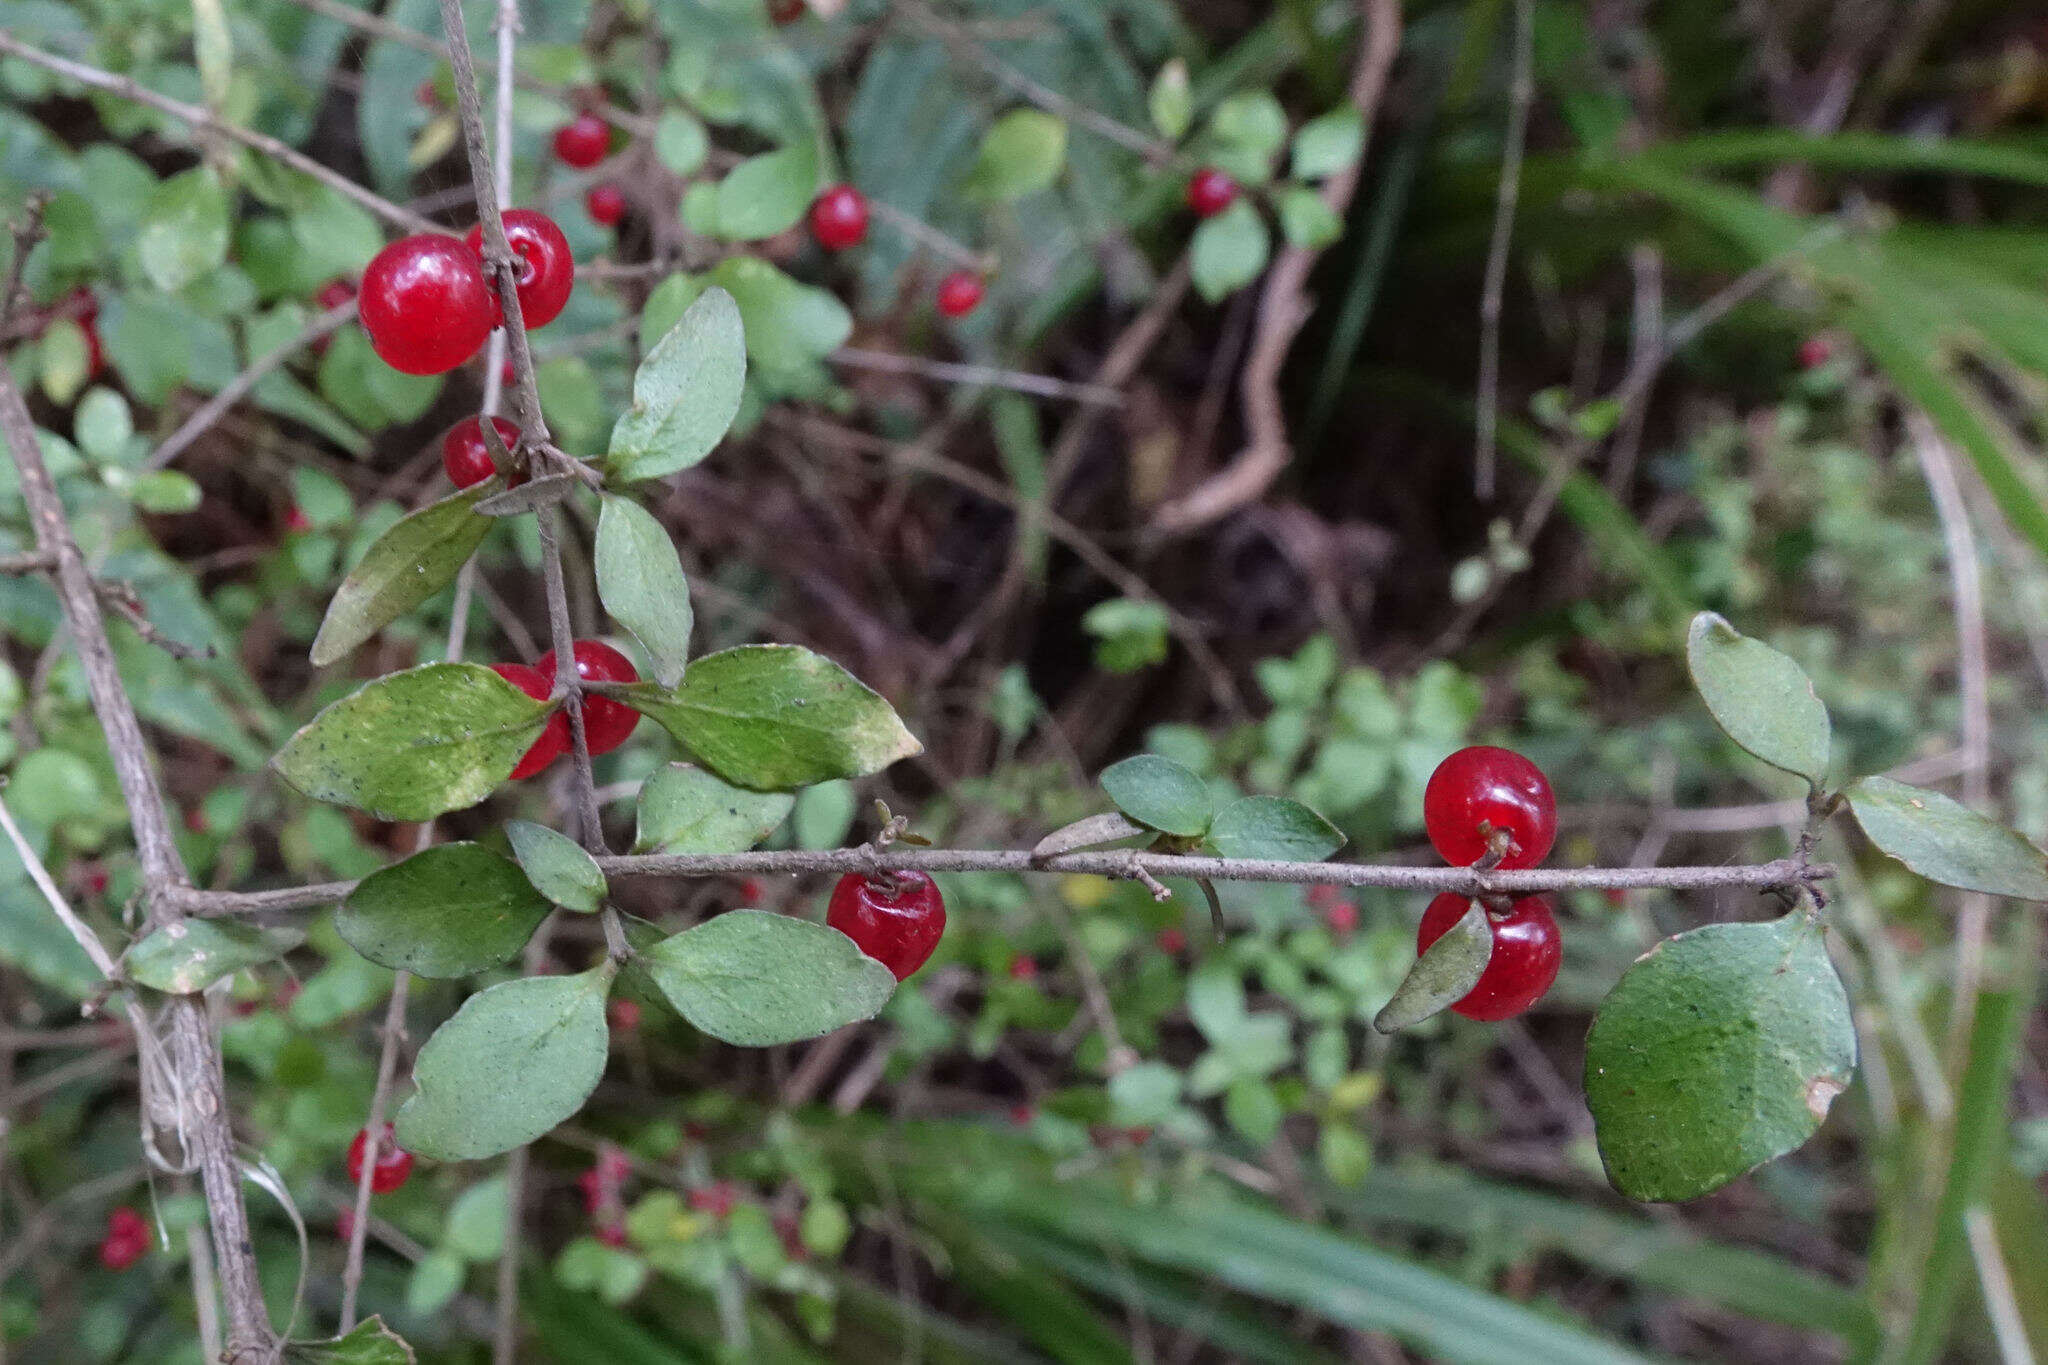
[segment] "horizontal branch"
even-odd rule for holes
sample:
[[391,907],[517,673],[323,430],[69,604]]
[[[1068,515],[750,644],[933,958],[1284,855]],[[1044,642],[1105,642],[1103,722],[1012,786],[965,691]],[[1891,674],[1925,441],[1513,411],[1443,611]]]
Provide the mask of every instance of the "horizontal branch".
[[[874,869],[959,873],[981,872],[1091,874],[1115,878],[1158,877],[1204,877],[1214,880],[1362,887],[1468,894],[1525,894],[1581,889],[1767,889],[1832,878],[1833,865],[1804,865],[1792,858],[1755,865],[1553,869],[1481,872],[1466,868],[1241,859],[1127,851],[1083,851],[1037,860],[1026,850],[954,850],[898,846],[879,853],[862,846],[830,850],[783,850],[711,855],[606,855],[596,861],[609,878],[741,876],[774,873],[841,873]],[[210,917],[248,915],[304,909],[337,903],[353,892],[356,882],[332,882],[257,892],[231,892],[184,888],[174,894],[186,914]]]

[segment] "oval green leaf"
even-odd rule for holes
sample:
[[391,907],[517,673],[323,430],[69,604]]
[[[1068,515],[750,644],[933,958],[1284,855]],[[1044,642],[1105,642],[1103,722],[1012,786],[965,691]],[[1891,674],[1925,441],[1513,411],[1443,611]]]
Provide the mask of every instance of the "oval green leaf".
[[1714,924],[1662,941],[1630,967],[1601,1006],[1587,1039],[1585,1088],[1603,1161],[1615,1189],[1637,1200],[1673,1202],[1706,1194],[1804,1143],[1822,1122],[1832,1101],[1852,1080],[1857,1054],[1849,1002],[1825,949],[1820,925],[1799,911],[1772,922]]
[[171,994],[194,994],[233,973],[276,959],[303,942],[305,935],[293,927],[264,927],[221,920],[186,919],[156,929],[130,948],[123,963],[126,976],[138,984]]
[[336,911],[336,929],[367,960],[429,978],[456,978],[480,972],[506,962],[520,951],[549,912],[549,902],[511,861],[475,843],[459,842],[433,846],[365,878]]
[[225,262],[229,236],[229,209],[227,195],[213,171],[203,165],[162,180],[148,202],[135,247],[144,273],[161,290],[173,294]]
[[1298,801],[1274,796],[1258,795],[1237,800],[1219,811],[1208,829],[1208,839],[1223,857],[1313,862],[1326,858],[1345,843],[1345,835],[1319,813]]
[[500,488],[497,480],[490,480],[407,515],[379,537],[335,592],[310,653],[316,668],[336,663],[392,621],[412,610],[449,584],[481,542],[492,522],[476,510],[477,502]]
[[372,1316],[341,1337],[316,1341],[306,1340],[286,1342],[281,1348],[283,1365],[416,1365],[417,1357],[408,1343],[383,1323],[381,1317]]
[[1863,778],[1848,790],[1847,799],[1860,826],[1877,847],[1926,879],[1951,887],[2034,901],[2048,901],[2048,855],[2017,832],[1975,812],[1947,796],[1878,776]]
[[689,764],[670,764],[654,774],[641,786],[635,851],[680,854],[722,854],[748,851],[772,833],[790,815],[796,799],[788,793],[751,791],[728,784],[713,773]]
[[816,147],[807,141],[745,159],[732,169],[718,185],[717,216],[721,235],[732,241],[757,241],[785,231],[799,223],[819,189],[819,160]]
[[1436,1015],[1469,993],[1483,974],[1492,953],[1492,931],[1483,906],[1473,900],[1464,915],[1422,953],[1405,976],[1391,999],[1373,1019],[1373,1029],[1384,1034],[1407,1028]]
[[1250,202],[1241,198],[1222,213],[1202,223],[1193,236],[1190,248],[1190,267],[1194,283],[1204,298],[1214,303],[1254,280],[1267,264],[1271,241],[1263,220]]
[[608,892],[608,882],[592,856],[573,840],[551,828],[522,820],[507,823],[506,832],[521,870],[534,889],[552,903],[574,911],[593,913],[600,909]]
[[738,411],[745,376],[749,326],[743,323],[742,304],[722,287],[705,288],[647,354],[634,376],[632,406],[613,427],[608,456],[610,471],[625,483],[661,477],[700,463],[723,438]]
[[604,1005],[614,968],[608,963],[580,975],[522,977],[475,994],[427,1040],[414,1065],[415,1092],[397,1115],[397,1140],[408,1151],[440,1160],[477,1159],[501,1154],[538,1138],[580,1110],[603,1074],[609,1047]]
[[674,686],[686,669],[693,618],[689,587],[672,540],[656,519],[636,502],[619,496],[603,496],[594,555],[596,580],[600,597],[610,615],[633,634],[648,655],[653,675],[664,686]]
[[1738,746],[1771,766],[1802,777],[1817,786],[1825,781],[1830,749],[1830,720],[1807,675],[1794,660],[1764,643],[1742,636],[1720,615],[1704,611],[1693,618],[1688,634],[1687,663],[1696,687],[1718,725]]
[[1015,110],[998,118],[984,137],[976,160],[963,187],[967,198],[981,202],[1011,202],[1048,188],[1056,181],[1065,163],[1067,130],[1064,120],[1047,112],[1029,108]]
[[1174,761],[1152,754],[1140,754],[1116,763],[1101,773],[1100,783],[1113,802],[1129,818],[1152,829],[1183,837],[1198,837],[1209,831],[1214,806],[1208,786],[1191,770]]
[[756,910],[732,910],[662,942],[642,954],[647,971],[673,1007],[702,1032],[740,1046],[769,1046],[811,1038],[876,1014],[892,995],[897,980],[884,965],[864,955],[848,936],[821,924]]

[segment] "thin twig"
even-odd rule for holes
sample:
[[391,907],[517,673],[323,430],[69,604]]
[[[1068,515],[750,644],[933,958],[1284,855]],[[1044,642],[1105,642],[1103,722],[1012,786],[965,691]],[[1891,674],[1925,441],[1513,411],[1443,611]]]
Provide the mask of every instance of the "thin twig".
[[145,469],[161,469],[173,461],[268,376],[302,350],[335,333],[357,315],[358,301],[353,298],[314,317],[301,332],[256,359],[196,410],[146,458]]
[[60,891],[43,861],[25,836],[4,799],[0,797],[0,825],[20,861],[56,916],[105,979],[111,981],[118,978],[117,968],[113,958],[99,938],[81,920]]
[[989,253],[974,251],[937,228],[875,196],[869,196],[867,203],[874,216],[919,244],[924,245],[964,268],[984,272],[992,269],[993,259]]
[[831,353],[828,360],[853,368],[888,373],[907,373],[959,384],[996,387],[1046,397],[1070,399],[1079,403],[1111,408],[1123,407],[1126,399],[1119,390],[1102,385],[1064,380],[1055,377],[979,365],[936,361],[920,356],[844,347]]
[[44,215],[50,196],[47,191],[34,191],[29,196],[20,215],[12,226],[12,253],[4,284],[0,284],[0,335],[4,335],[12,322],[17,304],[23,297],[22,284],[28,255],[47,234]]
[[1518,200],[1529,117],[1535,94],[1533,71],[1534,21],[1532,0],[1515,0],[1513,50],[1509,113],[1481,302],[1481,345],[1479,362],[1475,496],[1489,501],[1494,493],[1497,447],[1501,321],[1507,264]]

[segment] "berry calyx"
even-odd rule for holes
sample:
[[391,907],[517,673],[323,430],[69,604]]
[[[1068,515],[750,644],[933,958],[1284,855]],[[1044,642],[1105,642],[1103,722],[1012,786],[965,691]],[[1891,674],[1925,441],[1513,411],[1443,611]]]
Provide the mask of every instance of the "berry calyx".
[[[558,225],[547,215],[532,209],[510,209],[501,216],[508,245],[520,262],[517,290],[522,318],[528,330],[545,326],[559,315],[573,291],[575,269],[571,247]],[[471,228],[464,241],[481,263],[482,233],[480,225]],[[494,323],[502,322],[501,308],[494,290],[492,296]]]
[[557,130],[553,137],[553,149],[557,158],[572,168],[583,169],[596,165],[610,150],[611,130],[608,124],[596,114],[585,112]]
[[593,220],[603,226],[615,226],[625,215],[627,204],[624,192],[615,185],[601,184],[591,188],[585,195],[586,210]]
[[109,1212],[104,1235],[98,1250],[99,1261],[109,1270],[118,1271],[127,1269],[147,1252],[151,1240],[147,1222],[137,1210],[128,1206],[119,1206]]
[[[442,438],[443,468],[450,480],[459,488],[471,487],[501,472],[493,457],[483,432],[481,417],[472,416],[456,422]],[[522,433],[518,425],[494,415],[490,420],[508,454],[514,449]],[[526,481],[526,470],[518,469],[510,473],[507,487],[515,487]]]
[[937,292],[937,305],[940,312],[949,318],[959,318],[971,313],[981,302],[985,294],[985,284],[978,272],[959,270],[950,273],[942,279]]
[[[1501,1021],[1524,1012],[1554,984],[1561,961],[1561,937],[1547,898],[1537,895],[1516,899],[1506,914],[1487,913],[1492,935],[1492,954],[1482,975],[1469,993],[1449,1006],[1454,1012],[1476,1021]],[[1463,917],[1472,901],[1456,893],[1443,893],[1432,900],[1417,929],[1417,952],[1423,952]]]
[[[371,1174],[371,1191],[377,1194],[389,1193],[403,1186],[409,1178],[414,1165],[414,1155],[396,1146],[394,1125],[387,1123],[383,1125],[376,1158]],[[346,1165],[349,1178],[352,1182],[361,1182],[371,1131],[365,1127],[357,1133],[348,1150]]]
[[[589,754],[598,756],[618,748],[629,737],[640,719],[639,713],[624,704],[606,697],[584,694],[582,701],[585,736]],[[601,641],[585,640],[574,642],[574,659],[579,678],[585,682],[631,683],[638,680],[637,671],[624,654]],[[552,650],[533,666],[551,691],[555,683],[557,664]],[[565,733],[568,726],[566,714],[560,716]]]
[[865,238],[869,221],[869,209],[865,197],[850,185],[842,183],[829,187],[816,198],[809,212],[809,222],[814,237],[826,250],[839,251],[859,244]]
[[1239,185],[1231,176],[1214,167],[1201,167],[1190,179],[1186,188],[1186,201],[1190,209],[1199,217],[1207,219],[1222,213],[1234,203],[1239,193]]
[[1469,867],[1488,855],[1497,834],[1503,836],[1499,869],[1522,869],[1538,865],[1553,847],[1557,828],[1555,800],[1549,782],[1535,764],[1513,751],[1491,746],[1472,746],[1453,753],[1438,766],[1425,786],[1424,821],[1431,842],[1447,863]]
[[[540,735],[508,776],[508,780],[523,780],[542,771],[571,746],[566,714],[558,710],[548,720]],[[490,664],[491,669],[530,697],[544,701],[552,695],[552,676],[543,677],[536,668],[523,664],[506,662]]]
[[835,886],[828,903],[826,923],[851,938],[861,951],[890,969],[900,982],[915,972],[928,960],[944,932],[946,917],[943,899],[933,880],[921,871],[895,871],[871,881],[865,873],[848,873]]
[[359,317],[377,354],[390,366],[410,375],[440,374],[467,361],[482,345],[497,322],[497,303],[475,253],[454,237],[428,233],[399,239],[380,250],[362,274]]

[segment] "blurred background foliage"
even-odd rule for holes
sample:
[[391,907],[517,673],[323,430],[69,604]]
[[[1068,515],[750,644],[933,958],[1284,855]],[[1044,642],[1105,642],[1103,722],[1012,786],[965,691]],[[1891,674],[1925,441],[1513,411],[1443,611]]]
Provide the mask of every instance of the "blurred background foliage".
[[[1655,4],[1413,0],[1352,209],[1310,280],[1317,305],[1284,376],[1293,457],[1273,490],[1192,536],[1160,533],[1157,507],[1224,463],[1244,436],[1235,389],[1260,286],[1169,305],[1113,410],[934,378],[919,356],[1091,381],[1134,314],[1176,286],[1187,166],[1248,155],[1255,181],[1289,132],[1343,104],[1359,13],[1338,0],[988,0],[848,6],[773,27],[757,0],[557,0],[522,5],[515,197],[551,207],[591,272],[537,346],[546,414],[565,448],[593,450],[626,402],[633,363],[708,275],[741,297],[754,369],[740,434],[656,501],[690,569],[705,650],[768,635],[822,648],[890,696],[928,752],[873,783],[811,789],[772,842],[822,847],[865,836],[875,795],[945,843],[1013,846],[1102,805],[1092,774],[1139,747],[1176,757],[1228,791],[1292,794],[1340,824],[1356,857],[1421,858],[1420,782],[1467,739],[1512,743],[1548,770],[1565,805],[1562,864],[1777,857],[1794,789],[1723,741],[1685,688],[1677,647],[1690,609],[1712,608],[1799,658],[1834,711],[1843,769],[1957,777],[1965,669],[1930,459],[1957,477],[1989,627],[1990,790],[2019,829],[2048,836],[2043,420],[2048,368],[2048,12],[1979,0]],[[552,1360],[1989,1360],[2048,1343],[2048,1036],[2032,1006],[2038,938],[2014,906],[1959,934],[1956,901],[1843,839],[1835,951],[1858,1003],[1862,1074],[1809,1147],[1692,1206],[1641,1210],[1606,1191],[1577,1081],[1589,1009],[1657,936],[1760,909],[1737,894],[1565,896],[1565,975],[1533,1015],[1497,1028],[1446,1018],[1389,1042],[1363,1027],[1408,964],[1419,897],[1226,887],[1231,939],[1210,945],[1200,899],[1083,879],[947,878],[951,933],[882,1021],[802,1048],[743,1054],[645,1012],[615,1019],[615,1063],[587,1114],[537,1147],[522,1293],[535,1351]],[[262,766],[295,726],[358,681],[303,661],[339,571],[438,482],[432,438],[476,403],[481,376],[399,377],[350,328],[291,362],[167,469],[149,456],[203,397],[306,326],[321,286],[360,270],[383,228],[332,189],[18,61],[0,60],[0,199],[50,191],[51,239],[24,263],[37,314],[8,339],[87,554],[197,659],[174,659],[119,625],[122,669],[159,741],[195,873],[234,887],[365,875],[413,836],[293,797]],[[196,1361],[182,1231],[204,1215],[191,1191],[142,1183],[131,1058],[119,1033],[72,1022],[93,973],[0,849],[0,1340],[23,1361]],[[0,0],[0,29],[286,140],[390,197],[465,222],[447,75],[432,0],[369,5],[389,29],[338,22],[354,1]],[[222,1009],[241,1128],[310,1228],[303,1323],[333,1316],[345,1146],[366,1112],[388,972],[358,959],[320,919],[305,950],[236,981]],[[7,801],[85,914],[112,927],[137,890],[117,787],[47,589],[0,578]],[[363,1298],[436,1362],[485,1359],[503,1187],[485,1165],[436,1167],[377,1203]],[[862,250],[827,259],[794,232],[715,240],[753,201],[716,194],[732,158],[785,147],[999,262],[977,315],[942,326],[926,303],[945,262],[883,218]],[[591,221],[546,140],[596,84],[646,124],[615,165],[632,207],[617,233]],[[523,518],[486,541],[473,657],[533,656],[538,552]],[[1013,200],[985,194],[984,137],[1028,87],[1065,103],[1065,150],[1051,183]],[[1483,285],[1520,62],[1534,89],[1505,282],[1498,394],[1476,384]],[[635,912],[673,920],[741,903],[807,907],[817,885],[644,888]],[[106,1207],[151,1206],[171,1235],[133,1272],[91,1261]],[[619,1246],[599,1238],[575,1178],[614,1145],[630,1161]],[[447,597],[384,632],[358,676],[439,656]],[[618,813],[672,749],[647,725],[599,771]],[[1192,131],[1156,165],[1089,119],[1169,148],[1156,81],[1184,62]],[[290,1218],[253,1194],[280,1321],[302,1261]],[[1500,491],[1475,496],[1474,414],[1499,406]],[[508,791],[450,831],[549,809],[545,787]],[[454,1007],[451,986],[418,983],[414,1037]],[[0,553],[33,544],[0,471]],[[1673,351],[1634,394],[1626,377],[1677,325]],[[233,63],[201,73],[220,10]],[[567,964],[592,950],[570,925],[552,949]]]

